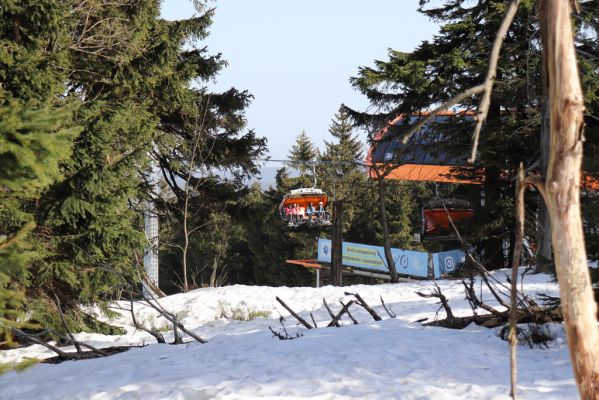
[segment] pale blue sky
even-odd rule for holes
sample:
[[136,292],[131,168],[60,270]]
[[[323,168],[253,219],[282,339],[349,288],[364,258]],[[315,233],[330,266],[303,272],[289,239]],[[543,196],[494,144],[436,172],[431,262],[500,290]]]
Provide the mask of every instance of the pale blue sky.
[[[275,0],[217,0],[208,2],[209,7],[217,7],[210,35],[200,46],[207,45],[211,54],[221,52],[230,65],[221,73],[213,87],[217,90],[223,90],[232,86],[250,91],[255,97],[246,114],[248,127],[256,130],[257,134],[268,139],[269,155],[276,159],[286,158],[298,134],[304,129],[315,145],[322,149],[324,139],[331,141],[327,128],[342,102],[354,108],[365,110],[368,104],[365,98],[351,88],[348,79],[356,75],[359,66],[372,66],[375,59],[386,59],[387,48],[410,52],[423,40],[431,39],[437,31],[437,26],[416,11],[418,0],[307,0],[297,1]],[[187,18],[195,13],[190,0],[163,0],[162,16],[169,19]]]

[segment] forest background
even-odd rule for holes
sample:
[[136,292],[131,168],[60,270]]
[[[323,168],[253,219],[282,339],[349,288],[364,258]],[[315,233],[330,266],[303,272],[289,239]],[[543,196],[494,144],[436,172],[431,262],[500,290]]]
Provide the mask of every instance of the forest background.
[[[221,55],[210,54],[203,45],[214,11],[197,1],[198,17],[171,22],[161,19],[159,1],[73,2],[34,0],[4,2],[0,7],[0,301],[3,343],[10,343],[10,327],[21,326],[25,314],[29,322],[62,330],[59,304],[71,330],[111,329],[89,317],[80,306],[118,298],[130,280],[137,280],[146,241],[143,231],[143,213],[151,203],[160,218],[160,286],[167,294],[210,285],[249,284],[277,286],[311,285],[312,272],[287,265],[284,260],[314,258],[317,237],[331,237],[328,229],[290,230],[278,216],[278,203],[290,189],[312,186],[315,176],[319,187],[344,204],[344,241],[382,245],[385,219],[393,248],[438,250],[440,243],[415,243],[412,234],[421,231],[420,208],[433,198],[468,194],[477,205],[480,188],[413,182],[369,179],[363,162],[372,143],[359,141],[356,129],[363,129],[370,138],[398,115],[411,115],[430,108],[485,79],[487,56],[506,7],[505,1],[454,1],[438,5],[422,0],[419,11],[441,24],[440,33],[408,53],[391,50],[372,67],[359,67],[350,84],[369,99],[370,110],[354,110],[341,104],[329,127],[330,137],[320,152],[303,131],[289,150],[289,163],[278,171],[275,185],[267,190],[248,182],[256,176],[267,150],[266,139],[248,128],[244,112],[252,98],[250,92],[233,89],[213,93],[207,85],[227,63]],[[540,158],[540,141],[543,118],[539,31],[536,21],[536,1],[523,1],[504,43],[488,121],[483,128],[478,166],[485,168],[485,205],[478,210],[480,216],[463,235],[488,269],[506,267],[513,240],[513,177],[520,161],[533,169]],[[578,58],[585,97],[587,127],[584,170],[597,176],[599,122],[599,1],[581,1],[576,17]],[[457,155],[467,151],[474,122],[458,116],[434,127],[444,135],[443,150]],[[599,206],[596,192],[587,189],[582,198],[589,259],[599,259]],[[526,235],[532,250],[537,239],[538,195],[529,192]],[[475,109],[480,99],[473,97],[456,106],[460,112]],[[393,166],[401,163],[400,153],[388,162]],[[536,266],[535,253],[524,261]],[[314,171],[304,161],[318,160]],[[384,192],[384,209],[379,200]]]

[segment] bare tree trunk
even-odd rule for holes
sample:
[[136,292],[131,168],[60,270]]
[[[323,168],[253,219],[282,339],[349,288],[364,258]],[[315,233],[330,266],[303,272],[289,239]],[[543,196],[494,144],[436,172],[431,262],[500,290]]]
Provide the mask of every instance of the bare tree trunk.
[[583,142],[583,96],[577,66],[571,25],[569,0],[545,0],[540,10],[544,53],[549,91],[550,131],[550,154],[545,185],[545,196],[550,216],[555,262],[566,332],[573,369],[581,398],[587,400],[599,398],[599,334],[596,315],[597,309],[592,290],[584,242],[579,193]]
[[188,269],[187,265],[189,244],[188,219],[189,215],[189,178],[186,183],[184,208],[183,219],[184,242],[182,258],[183,276],[183,292],[189,292],[188,277]]
[[379,208],[381,216],[381,223],[383,232],[384,246],[384,252],[387,265],[389,270],[392,283],[398,283],[398,277],[395,264],[392,256],[389,229],[386,210],[386,191],[384,185],[384,176],[380,174],[378,170],[375,168],[377,176],[379,199]]
[[215,258],[213,261],[213,266],[211,275],[210,280],[210,287],[215,288],[217,285],[217,277],[218,261],[216,257]]
[[511,385],[510,396],[515,400],[517,397],[517,340],[517,306],[518,302],[517,295],[517,287],[518,269],[520,265],[524,232],[525,215],[524,194],[526,188],[524,167],[521,162],[518,173],[518,179],[516,185],[516,220],[514,246],[512,262],[509,323],[510,328],[509,333]]
[[[537,222],[537,241],[538,245],[537,254],[537,272],[549,272],[549,265],[552,259],[551,244],[551,226],[549,214],[545,202],[541,200],[539,204]],[[541,177],[545,180],[547,176],[547,169],[549,156],[550,128],[548,89],[544,84],[543,106],[542,110],[541,143],[540,156]],[[543,70],[543,75],[546,76],[547,71]]]
[[333,239],[332,244],[331,275],[331,284],[335,286],[341,286],[342,282],[342,261],[343,221],[343,200],[335,200],[333,204]]

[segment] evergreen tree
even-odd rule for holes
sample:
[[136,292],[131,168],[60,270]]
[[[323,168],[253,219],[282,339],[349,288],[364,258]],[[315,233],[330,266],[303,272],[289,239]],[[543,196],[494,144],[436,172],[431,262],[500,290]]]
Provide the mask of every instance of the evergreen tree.
[[343,200],[345,232],[351,225],[358,208],[363,206],[357,201],[360,191],[366,190],[367,180],[365,172],[361,167],[363,160],[363,144],[355,133],[346,110],[340,108],[329,128],[329,132],[336,142],[325,142],[325,149],[319,160],[317,171],[319,182],[318,186],[326,190],[332,200]]
[[68,59],[64,44],[68,42],[69,24],[63,18],[66,9],[64,3],[50,0],[1,3],[0,8],[0,121],[0,227],[0,345],[11,344],[11,328],[23,325],[27,320],[23,317],[24,297],[22,288],[32,281],[33,275],[28,267],[44,254],[32,232],[36,229],[35,212],[47,186],[62,178],[59,163],[70,156],[72,142],[78,131],[71,118],[74,105],[69,97],[63,96],[65,75],[64,68]]
[[[0,75],[5,93],[39,103],[27,106],[28,110],[47,110],[55,119],[64,116],[66,123],[52,123],[42,115],[24,114],[16,107],[2,113],[41,119],[31,130],[53,133],[64,154],[48,155],[48,166],[61,159],[60,171],[64,179],[51,185],[28,210],[38,226],[31,232],[38,246],[35,257],[24,261],[30,272],[26,277],[9,277],[11,289],[25,293],[27,311],[32,320],[59,330],[63,329],[54,299],[58,298],[72,330],[97,324],[82,312],[81,304],[101,303],[113,296],[131,279],[136,279],[144,243],[139,206],[148,196],[148,187],[144,181],[152,154],[175,184],[189,171],[227,168],[234,172],[234,181],[228,182],[211,173],[200,192],[194,194],[198,212],[210,217],[210,210],[226,208],[238,201],[243,191],[242,179],[257,170],[254,159],[264,151],[264,141],[251,132],[238,136],[245,123],[243,111],[252,96],[234,89],[221,93],[210,93],[204,88],[191,88],[189,83],[210,80],[224,64],[220,57],[207,55],[204,49],[184,47],[190,40],[204,39],[211,21],[211,11],[202,10],[202,15],[187,20],[167,21],[159,20],[159,1],[117,1],[108,3],[98,0],[74,3],[45,0],[3,5],[2,40],[13,42],[0,46],[0,63],[4,63]],[[66,137],[73,134],[63,129],[71,126],[82,127],[70,158]],[[72,118],[56,108],[72,97],[78,99],[81,106],[72,109]],[[194,142],[201,144],[201,157],[191,157]],[[182,198],[176,185],[172,190],[178,201]],[[24,121],[22,126],[33,126],[32,122]],[[41,143],[51,149],[50,141]],[[53,107],[44,107],[51,100]],[[54,177],[51,167],[47,172]]]
[[296,137],[296,143],[292,146],[288,158],[292,161],[287,164],[293,168],[299,170],[301,177],[305,175],[307,171],[311,171],[311,165],[305,162],[315,160],[318,154],[317,150],[304,130]]
[[[214,261],[218,257],[229,260],[237,247],[233,245],[239,229],[239,224],[220,224],[221,234],[232,242],[224,251],[211,247],[212,254],[208,255],[210,247],[202,244],[204,240],[213,241],[210,231],[221,221],[235,216],[248,189],[244,181],[258,172],[257,160],[265,152],[265,139],[256,136],[254,130],[244,131],[246,124],[244,112],[252,97],[248,92],[233,88],[221,93],[212,92],[202,85],[213,79],[226,62],[219,56],[209,56],[199,42],[194,42],[195,47],[189,50],[182,50],[189,38],[200,40],[206,37],[211,22],[212,10],[207,10],[200,17],[184,21],[160,22],[160,39],[155,47],[158,58],[165,58],[169,67],[168,73],[160,82],[152,96],[155,100],[153,105],[160,122],[153,155],[163,174],[163,179],[172,195],[171,199],[155,198],[167,224],[171,224],[179,229],[171,231],[172,235],[164,240],[176,246],[186,243],[191,244],[192,253],[182,252],[170,246],[163,249],[163,260],[170,260],[161,264],[162,276],[169,277],[168,270],[174,269],[184,283],[186,279],[185,273],[192,274],[195,267],[190,266],[191,271],[187,271],[187,264],[194,254],[201,254]],[[188,82],[195,82],[194,88],[190,88]]]
[[[462,0],[439,3],[421,0],[419,11],[441,24],[440,33],[430,41],[423,42],[412,54],[390,50],[388,60],[376,62],[374,68],[361,67],[358,76],[352,79],[352,84],[369,98],[371,104],[379,108],[381,113],[374,115],[357,112],[349,112],[360,125],[377,130],[399,115],[417,115],[421,110],[431,109],[467,89],[483,82],[488,66],[488,54],[507,7],[507,2],[490,0],[471,2]],[[481,212],[471,236],[486,239],[486,257],[490,265],[503,266],[501,241],[509,239],[512,229],[513,190],[510,185],[511,179],[505,173],[512,174],[521,160],[531,166],[539,155],[539,137],[543,99],[538,26],[536,22],[536,1],[522,1],[501,49],[488,119],[482,131],[477,165],[485,168],[486,207]],[[596,72],[597,68],[596,48],[597,14],[598,4],[596,0],[581,2],[577,42],[587,108],[593,108],[597,98]],[[444,150],[451,155],[468,154],[474,121],[465,113],[433,127],[445,135]],[[461,110],[473,110],[479,104],[479,97],[464,99],[457,107]],[[389,128],[389,138],[400,134],[403,126]],[[535,213],[534,205],[529,202],[529,213]]]
[[[473,3],[462,0],[447,2],[436,7],[425,0],[420,2],[420,12],[442,24],[440,32],[431,42],[423,42],[412,54],[390,51],[388,61],[377,61],[375,68],[361,68],[358,76],[352,80],[353,85],[367,96],[373,105],[380,106],[384,112],[377,115],[351,113],[361,125],[379,128],[398,115],[415,115],[449,99],[468,88],[480,84],[484,79],[487,69],[487,55],[505,11],[506,2],[487,0]],[[541,73],[538,43],[535,39],[535,7],[533,1],[523,1],[506,39],[501,53],[489,116],[483,129],[477,166],[485,166],[485,188],[488,206],[479,215],[479,231],[472,234],[478,238],[486,238],[485,252],[488,263],[496,267],[504,265],[501,240],[509,239],[513,191],[501,171],[514,171],[520,161],[532,163],[531,155],[538,151],[539,114],[541,101],[540,78]],[[433,127],[445,135],[444,150],[452,155],[467,154],[474,122],[465,112],[443,124],[438,124]],[[464,100],[458,107],[465,110],[473,109],[478,103],[477,97]],[[402,126],[390,128],[389,136],[396,135]],[[391,88],[388,92],[380,88]]]

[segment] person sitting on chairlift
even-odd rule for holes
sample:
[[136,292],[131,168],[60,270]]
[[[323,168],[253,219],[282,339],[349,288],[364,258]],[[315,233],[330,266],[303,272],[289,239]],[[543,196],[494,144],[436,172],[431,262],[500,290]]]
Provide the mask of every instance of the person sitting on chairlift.
[[294,222],[293,209],[292,205],[287,205],[285,208],[285,217],[288,223],[292,224]]
[[320,203],[319,201],[317,212],[316,210],[316,214],[321,222],[326,220],[326,214],[322,200]]
[[306,214],[308,217],[309,224],[310,223],[312,223],[312,217],[317,218],[313,215],[315,214],[315,210],[312,204],[313,203],[309,203],[307,208],[306,209]]
[[298,224],[302,221],[303,215],[299,206],[296,202],[293,206],[293,214],[295,221],[296,224]]

